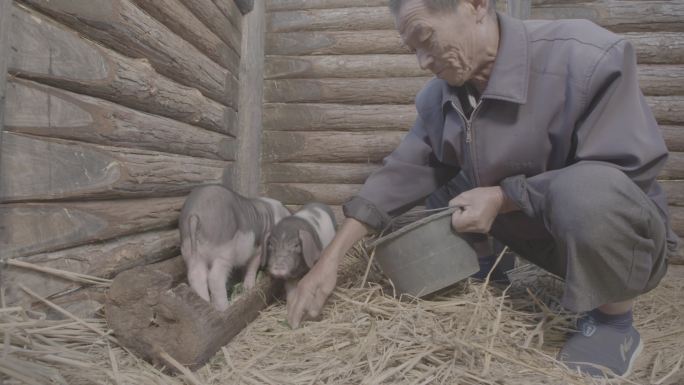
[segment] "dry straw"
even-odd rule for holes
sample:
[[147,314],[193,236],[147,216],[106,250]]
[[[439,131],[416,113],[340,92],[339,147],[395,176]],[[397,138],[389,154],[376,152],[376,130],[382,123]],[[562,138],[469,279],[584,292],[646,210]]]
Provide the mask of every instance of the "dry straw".
[[[82,320],[44,299],[37,299],[65,314],[66,320],[48,320],[18,307],[6,307],[1,296],[0,328],[3,345],[0,355],[0,384],[151,384],[438,384],[600,384],[606,381],[589,379],[567,372],[554,358],[576,316],[560,312],[556,303],[559,287],[544,275],[525,274],[528,280],[509,288],[480,283],[466,283],[425,300],[393,297],[391,285],[371,270],[366,274],[365,250],[357,246],[350,254],[345,267],[356,278],[342,284],[329,301],[321,320],[306,322],[301,329],[291,330],[287,324],[284,304],[278,304],[268,308],[205,367],[192,374],[178,367],[185,375],[172,377],[140,360],[120,347],[102,319]],[[682,385],[684,379],[684,266],[673,266],[663,282],[657,289],[639,299],[636,308],[636,324],[647,344],[632,378],[610,383]]]

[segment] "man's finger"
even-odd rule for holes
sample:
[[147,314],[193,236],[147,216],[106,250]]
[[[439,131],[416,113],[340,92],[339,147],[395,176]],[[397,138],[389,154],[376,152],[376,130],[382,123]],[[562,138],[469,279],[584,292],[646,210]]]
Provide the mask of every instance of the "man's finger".
[[294,303],[290,309],[288,309],[288,322],[293,329],[298,328],[303,316],[307,300],[304,298],[308,295],[298,290],[297,294],[296,292]]

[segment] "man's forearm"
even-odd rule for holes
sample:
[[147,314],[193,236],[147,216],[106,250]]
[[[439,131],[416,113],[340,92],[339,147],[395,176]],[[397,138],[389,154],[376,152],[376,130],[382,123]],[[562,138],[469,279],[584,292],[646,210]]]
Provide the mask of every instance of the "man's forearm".
[[324,253],[323,257],[334,258],[338,262],[354,244],[360,240],[369,233],[369,229],[361,222],[353,218],[346,218],[331,243],[328,247],[328,252]]

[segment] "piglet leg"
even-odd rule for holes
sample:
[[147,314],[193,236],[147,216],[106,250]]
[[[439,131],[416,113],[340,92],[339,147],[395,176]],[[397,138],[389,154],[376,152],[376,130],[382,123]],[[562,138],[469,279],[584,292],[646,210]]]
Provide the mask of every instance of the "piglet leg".
[[254,255],[250,259],[246,271],[244,280],[243,285],[246,290],[251,290],[256,284],[256,277],[261,261],[261,247],[258,247]]
[[223,311],[227,309],[229,305],[227,294],[226,285],[227,280],[232,268],[232,266],[224,260],[217,258],[213,263],[210,271],[209,272],[209,288],[211,292],[211,301],[212,303],[218,311]]
[[208,269],[205,263],[196,259],[189,258],[191,259],[186,260],[188,265],[188,280],[191,287],[201,298],[210,303],[210,300],[207,280],[208,278]]

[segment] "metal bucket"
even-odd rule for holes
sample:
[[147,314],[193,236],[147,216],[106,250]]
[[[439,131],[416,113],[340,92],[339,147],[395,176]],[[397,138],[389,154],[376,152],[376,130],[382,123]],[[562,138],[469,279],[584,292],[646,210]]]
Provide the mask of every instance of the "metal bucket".
[[452,285],[479,271],[479,266],[476,253],[469,244],[452,230],[450,218],[456,208],[449,208],[408,225],[373,242],[370,247],[375,247],[375,258],[383,272],[391,279],[399,295],[404,293],[419,297],[425,296]]

